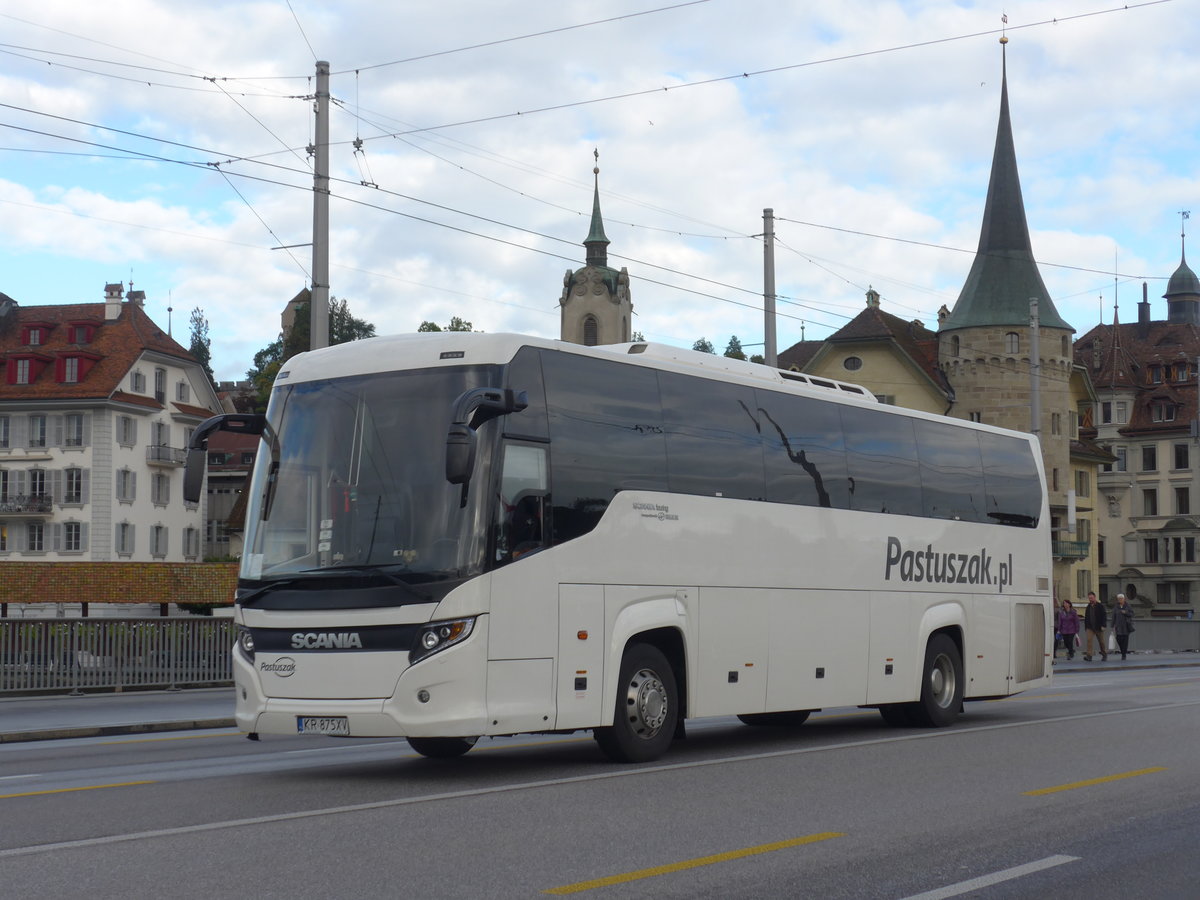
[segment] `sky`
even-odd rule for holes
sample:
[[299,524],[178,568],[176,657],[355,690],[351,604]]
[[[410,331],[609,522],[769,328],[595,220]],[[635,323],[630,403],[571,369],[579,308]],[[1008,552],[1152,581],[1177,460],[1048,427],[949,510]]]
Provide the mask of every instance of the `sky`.
[[635,331],[652,341],[687,347],[704,337],[722,353],[733,335],[753,354],[764,341],[764,208],[774,209],[778,349],[828,336],[858,314],[873,287],[885,311],[936,328],[938,308],[954,306],[977,247],[999,109],[1003,33],[1015,146],[1034,254],[1057,310],[1082,335],[1100,321],[1133,321],[1145,282],[1155,318],[1165,318],[1164,290],[1181,257],[1182,211],[1200,210],[1200,3],[1190,0],[1121,4],[1106,0],[1011,0],[1002,6],[965,0],[851,0],[830,4],[754,0],[530,0],[517,4],[479,0],[183,2],[179,0],[0,1],[0,290],[24,306],[102,301],[105,284],[119,281],[145,292],[148,314],[186,347],[195,308],[208,320],[213,368],[219,380],[243,379],[255,353],[278,337],[284,304],[311,282],[314,63],[330,63],[330,292],[384,335],[463,317],[477,330],[558,337],[563,275],[582,266],[596,177],[612,266],[630,270]]

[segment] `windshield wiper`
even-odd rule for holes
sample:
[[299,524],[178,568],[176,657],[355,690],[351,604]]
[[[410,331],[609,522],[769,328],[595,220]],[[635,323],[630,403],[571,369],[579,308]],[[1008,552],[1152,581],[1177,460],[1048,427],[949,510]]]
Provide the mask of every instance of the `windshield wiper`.
[[257,599],[279,588],[294,584],[297,580],[290,578],[270,582],[254,590],[243,597],[236,597],[235,602],[239,605],[244,606]]
[[326,578],[337,577],[341,575],[348,575],[365,579],[377,577],[383,577],[394,584],[403,588],[410,595],[425,602],[433,602],[433,597],[427,593],[417,589],[404,579],[382,567],[377,567],[358,565],[348,565],[346,566],[330,566],[325,568],[301,570],[302,574],[309,577]]

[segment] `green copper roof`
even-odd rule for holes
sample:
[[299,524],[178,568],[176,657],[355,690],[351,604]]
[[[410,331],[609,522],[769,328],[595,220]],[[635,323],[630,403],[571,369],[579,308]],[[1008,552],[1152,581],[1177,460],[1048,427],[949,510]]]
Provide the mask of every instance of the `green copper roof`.
[[977,254],[954,308],[941,326],[942,331],[975,326],[1028,325],[1030,298],[1039,299],[1039,322],[1041,327],[1075,330],[1059,316],[1041,277],[1033,255],[1018,175],[1007,94],[1006,67],[1002,61],[1002,89],[1000,113],[990,178]]
[[1180,265],[1170,278],[1166,292],[1163,297],[1169,299],[1181,295],[1200,295],[1200,280],[1188,266],[1184,256]]

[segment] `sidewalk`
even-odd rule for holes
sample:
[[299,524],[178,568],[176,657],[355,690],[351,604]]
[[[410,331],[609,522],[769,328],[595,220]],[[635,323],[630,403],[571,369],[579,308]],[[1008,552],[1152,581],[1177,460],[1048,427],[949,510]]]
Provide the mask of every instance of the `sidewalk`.
[[75,695],[47,695],[0,698],[0,743],[159,732],[196,729],[234,727],[234,690],[230,687],[172,691],[114,692]]
[[[76,696],[58,695],[0,698],[0,744],[53,739],[134,734],[199,729],[233,727],[234,696],[233,687],[172,691],[156,691],[88,694]],[[1074,660],[1055,659],[1053,670],[1055,676],[1085,676],[1090,673],[1110,674],[1125,670],[1188,667],[1200,667],[1200,652],[1189,651],[1132,652],[1126,661],[1121,661],[1118,654],[1110,654],[1107,663],[1097,657],[1088,663],[1078,651]]]

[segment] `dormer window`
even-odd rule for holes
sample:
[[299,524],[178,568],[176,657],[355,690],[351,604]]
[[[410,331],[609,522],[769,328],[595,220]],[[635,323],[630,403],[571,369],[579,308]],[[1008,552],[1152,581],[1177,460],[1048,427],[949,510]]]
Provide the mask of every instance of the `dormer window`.
[[63,360],[63,373],[62,382],[67,383],[76,383],[79,379],[79,361],[78,357],[68,357]]
[[26,344],[33,346],[40,345],[43,341],[43,332],[41,328],[30,328],[27,333],[27,337]]
[[1151,406],[1152,421],[1157,422],[1175,422],[1176,408],[1175,404],[1169,401],[1154,401]]
[[51,358],[43,355],[26,352],[20,355],[9,356],[6,366],[6,383],[11,384],[26,385],[35,382]]
[[36,321],[34,322],[27,322],[22,326],[21,343],[27,346],[40,346],[46,343],[54,326],[54,322]]
[[91,367],[101,358],[85,351],[73,351],[59,356],[56,360],[56,380],[60,383],[69,384],[83,381]]
[[77,344],[87,344],[92,342],[96,328],[95,324],[88,322],[73,322],[68,324],[68,339],[70,343]]

